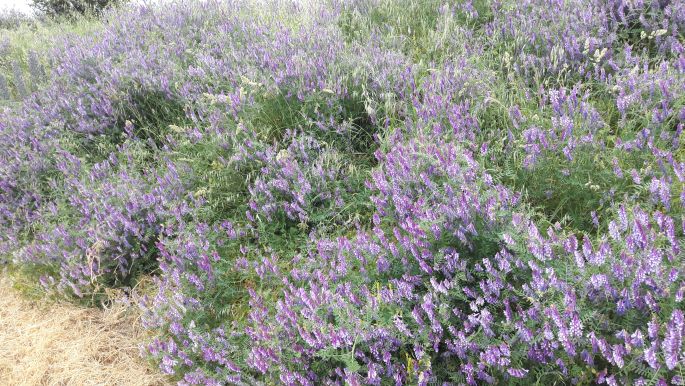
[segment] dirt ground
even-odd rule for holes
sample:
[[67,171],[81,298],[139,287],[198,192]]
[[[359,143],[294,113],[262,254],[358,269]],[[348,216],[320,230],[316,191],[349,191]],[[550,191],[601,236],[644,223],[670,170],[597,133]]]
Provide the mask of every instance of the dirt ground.
[[0,385],[166,385],[170,383],[140,356],[140,345],[145,333],[137,320],[139,316],[135,306],[116,305],[104,310],[80,307],[66,303],[47,303],[30,301],[20,296],[12,289],[9,279],[0,275]]

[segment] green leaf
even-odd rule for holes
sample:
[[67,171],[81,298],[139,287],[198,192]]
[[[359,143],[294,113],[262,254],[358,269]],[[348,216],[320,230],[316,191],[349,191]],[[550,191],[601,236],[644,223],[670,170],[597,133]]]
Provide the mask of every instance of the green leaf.
[[350,371],[355,373],[359,371],[360,370],[362,366],[358,363],[354,357],[354,351],[352,351],[345,354],[341,357],[342,361],[345,363],[346,369]]

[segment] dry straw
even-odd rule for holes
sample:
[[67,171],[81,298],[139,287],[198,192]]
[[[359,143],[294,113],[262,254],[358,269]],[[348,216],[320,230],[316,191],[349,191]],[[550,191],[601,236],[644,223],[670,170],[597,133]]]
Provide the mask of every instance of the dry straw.
[[0,385],[164,385],[170,383],[140,357],[139,344],[145,337],[145,332],[140,325],[136,307],[119,302],[103,310],[79,307],[72,304],[29,301],[21,297],[12,289],[10,280],[0,275]]

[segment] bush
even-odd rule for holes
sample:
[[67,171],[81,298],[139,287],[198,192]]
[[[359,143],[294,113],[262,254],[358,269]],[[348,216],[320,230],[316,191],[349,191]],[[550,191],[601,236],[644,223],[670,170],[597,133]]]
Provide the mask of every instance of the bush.
[[36,21],[31,17],[19,11],[13,10],[4,10],[0,12],[0,30],[5,30],[16,29],[23,25],[30,25]]
[[53,17],[58,16],[68,16],[92,14],[98,14],[108,7],[113,6],[121,2],[121,0],[32,0],[31,6],[40,13]]

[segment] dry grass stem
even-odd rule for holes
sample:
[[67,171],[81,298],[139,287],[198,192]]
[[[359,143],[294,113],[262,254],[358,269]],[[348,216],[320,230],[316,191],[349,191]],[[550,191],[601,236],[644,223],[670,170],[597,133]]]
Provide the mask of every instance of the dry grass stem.
[[12,289],[9,279],[0,276],[0,384],[5,385],[163,385],[170,383],[140,357],[139,345],[146,335],[139,322],[136,307],[117,304],[103,310],[79,307],[69,303],[38,303],[24,299]]

